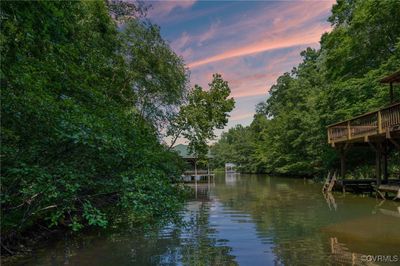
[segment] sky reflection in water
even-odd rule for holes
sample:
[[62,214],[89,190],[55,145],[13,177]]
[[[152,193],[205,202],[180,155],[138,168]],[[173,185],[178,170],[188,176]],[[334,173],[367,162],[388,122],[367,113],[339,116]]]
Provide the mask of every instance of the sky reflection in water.
[[34,252],[34,256],[21,259],[9,264],[20,265],[206,265],[335,265],[339,264],[376,265],[383,264],[366,261],[364,255],[380,255],[399,256],[400,236],[400,203],[390,201],[382,202],[373,198],[341,193],[323,197],[320,184],[315,184],[310,180],[270,177],[263,175],[224,175],[215,177],[215,182],[197,185],[197,197],[188,202],[182,216],[185,226],[180,223],[152,229],[145,232],[128,226],[110,228],[106,231],[89,233],[72,237],[67,235],[50,243],[45,243]]

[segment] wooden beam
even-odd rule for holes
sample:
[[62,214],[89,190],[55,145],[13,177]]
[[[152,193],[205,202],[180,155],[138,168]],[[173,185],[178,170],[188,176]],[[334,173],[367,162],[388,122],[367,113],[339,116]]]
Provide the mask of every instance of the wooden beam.
[[400,145],[395,139],[391,138],[389,138],[389,141],[393,143],[396,148],[400,150]]
[[345,154],[346,153],[342,152],[340,154],[341,171],[341,173],[340,171],[342,179],[345,177],[346,168],[345,163]]
[[376,182],[378,186],[381,184],[381,161],[382,151],[382,147],[381,143],[377,143],[376,148]]
[[382,127],[382,115],[380,109],[377,113],[378,130],[378,134],[381,134],[383,132]]
[[383,141],[383,173],[384,183],[387,184],[388,182],[388,144],[386,140],[384,143]]
[[350,140],[351,138],[351,130],[350,121],[348,121],[347,124],[347,139]]
[[331,142],[331,137],[330,130],[328,127],[327,132],[328,144],[332,143]]
[[343,148],[343,149],[346,154],[349,149],[351,145],[351,143],[347,142],[346,142]]
[[347,142],[343,145],[342,145],[339,151],[340,153],[340,166],[341,164],[340,175],[343,179],[344,178],[346,173],[346,155],[351,145],[351,143]]
[[378,188],[377,186],[375,189],[375,191],[376,191],[378,195],[380,195],[383,200],[386,200],[385,196]]
[[368,143],[373,150],[375,151],[376,155],[376,161],[375,165],[376,171],[375,169],[376,177],[376,181],[377,185],[380,185],[381,183],[381,177],[382,171],[381,173],[382,167],[381,161],[382,157],[382,143],[380,142],[376,143],[376,145],[375,146],[372,142],[368,142]]
[[372,149],[373,149],[376,153],[377,149],[372,142],[369,141],[369,139],[367,139],[367,142]]

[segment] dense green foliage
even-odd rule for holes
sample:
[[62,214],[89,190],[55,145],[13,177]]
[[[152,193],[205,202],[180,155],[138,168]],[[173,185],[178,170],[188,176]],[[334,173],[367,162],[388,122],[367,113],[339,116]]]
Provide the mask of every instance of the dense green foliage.
[[186,70],[180,57],[174,54],[160,36],[159,29],[147,21],[138,19],[130,19],[123,28],[118,29],[117,24],[110,16],[104,1],[73,1],[19,2],[2,2],[1,9],[1,137],[2,141],[1,154],[1,229],[3,242],[13,239],[28,228],[39,224],[43,227],[62,225],[78,230],[86,225],[106,226],[110,218],[106,210],[110,203],[126,212],[133,212],[138,221],[170,214],[181,204],[181,190],[174,183],[182,168],[180,159],[160,143],[156,125],[158,120],[164,120],[165,110],[177,107],[186,92]]
[[124,26],[124,31],[122,35],[122,50],[126,63],[126,74],[128,78],[121,90],[129,89],[133,89],[134,93],[134,98],[132,101],[141,116],[155,126],[160,134],[174,117],[178,112],[179,105],[183,103],[186,97],[187,92],[187,72],[181,58],[176,55],[162,38],[158,26],[147,22],[143,22],[139,20],[130,20]]
[[179,113],[173,120],[169,129],[169,133],[173,138],[172,146],[180,135],[184,136],[189,142],[188,146],[190,151],[196,154],[197,157],[202,158],[208,153],[208,147],[207,142],[215,138],[214,130],[215,128],[222,129],[228,122],[228,114],[234,107],[235,102],[233,98],[228,98],[230,95],[230,89],[227,81],[223,81],[221,74],[214,74],[212,82],[209,85],[209,90],[207,91],[203,90],[203,88],[197,85],[189,92],[186,105],[181,106]]
[[[400,66],[400,2],[395,0],[373,1],[339,0],[333,7],[329,20],[334,29],[321,37],[321,47],[318,51],[309,48],[301,53],[303,61],[299,66],[279,77],[275,85],[270,88],[267,100],[257,106],[257,112],[251,125],[247,127],[237,127],[223,134],[220,141],[213,146],[216,167],[222,167],[224,162],[231,161],[240,164],[241,170],[248,172],[269,172],[285,174],[303,174],[312,175],[337,167],[337,154],[327,145],[326,126],[365,112],[372,111],[389,103],[389,95],[387,86],[379,84],[379,80],[386,75],[398,70]],[[352,153],[362,153],[362,157],[349,154],[350,164],[357,165],[356,159],[364,161],[373,160],[373,152],[353,149]],[[400,97],[399,88],[395,87],[395,96]],[[398,161],[391,163],[394,168]],[[397,160],[396,156],[391,156]]]

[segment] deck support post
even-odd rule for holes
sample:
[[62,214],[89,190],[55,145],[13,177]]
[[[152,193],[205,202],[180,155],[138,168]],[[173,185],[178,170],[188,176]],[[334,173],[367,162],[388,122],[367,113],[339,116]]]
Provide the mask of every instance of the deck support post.
[[341,149],[340,154],[341,170],[340,174],[342,178],[344,178],[346,170],[345,161],[346,153],[342,150],[344,149]]
[[391,138],[389,138],[389,140],[396,148],[400,150],[400,144],[395,140]]
[[386,140],[383,144],[383,173],[384,183],[387,184],[388,182],[388,144]]
[[377,143],[376,148],[376,184],[379,186],[381,183],[381,165],[382,149],[382,145],[381,143]]
[[340,147],[339,151],[340,153],[340,166],[341,166],[340,171],[340,175],[343,179],[345,177],[346,171],[346,155],[348,151],[349,145],[347,141],[346,144]]
[[376,162],[375,166],[376,170],[376,183],[378,187],[381,183],[381,177],[382,171],[381,173],[382,167],[382,146],[382,142],[377,142],[375,146],[372,142],[368,142],[368,144],[372,147],[376,154]]

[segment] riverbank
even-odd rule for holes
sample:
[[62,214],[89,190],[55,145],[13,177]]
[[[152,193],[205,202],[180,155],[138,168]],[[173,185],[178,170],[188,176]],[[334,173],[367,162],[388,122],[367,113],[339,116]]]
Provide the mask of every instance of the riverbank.
[[172,222],[179,223],[180,218],[179,214],[183,207],[186,199],[190,198],[193,192],[189,187],[183,187],[183,184],[173,184],[180,187],[181,195],[169,195],[172,197],[180,196],[180,204],[177,204],[173,210],[165,210],[165,212],[153,217],[144,217],[134,212],[122,215],[127,209],[117,208],[111,204],[107,207],[108,211],[108,216],[113,218],[109,220],[107,227],[101,228],[94,226],[87,226],[81,230],[74,232],[67,224],[61,224],[57,227],[49,228],[44,225],[36,224],[19,235],[6,245],[2,243],[1,262],[6,264],[16,262],[32,256],[36,250],[42,247],[48,247],[49,243],[53,243],[59,241],[64,238],[75,238],[82,235],[95,234],[102,234],[110,230],[114,230],[120,227],[124,227],[129,226],[139,231],[145,231],[151,228],[161,227]]

